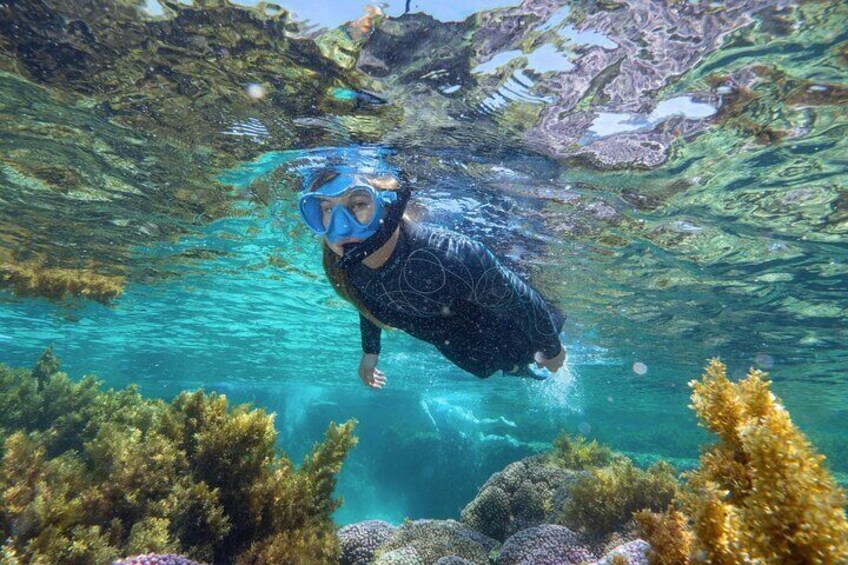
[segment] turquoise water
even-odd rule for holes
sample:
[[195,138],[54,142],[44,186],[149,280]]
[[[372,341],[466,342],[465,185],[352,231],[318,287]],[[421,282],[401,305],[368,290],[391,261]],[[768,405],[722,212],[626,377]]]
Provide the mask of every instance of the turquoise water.
[[[551,85],[573,70],[540,60],[555,45],[577,62],[582,52],[562,48],[562,38],[517,36],[497,53],[476,52],[463,72],[492,60],[472,85],[466,74],[423,91],[399,78],[410,67],[421,77],[432,71],[416,59],[388,77],[378,93],[403,112],[403,119],[370,144],[358,142],[366,118],[332,115],[315,127],[332,132],[294,150],[266,130],[240,163],[213,168],[212,197],[204,195],[194,216],[159,196],[156,176],[129,198],[71,198],[20,182],[5,168],[1,181],[4,249],[73,256],[95,239],[92,255],[109,257],[111,244],[129,276],[125,294],[108,306],[71,297],[58,301],[0,293],[0,362],[27,367],[51,344],[71,377],[95,373],[113,388],[138,383],[145,395],[170,398],[182,389],[202,387],[276,412],[281,447],[297,461],[319,440],[328,422],[357,418],[359,440],[340,477],[339,492],[345,499],[336,520],[455,517],[489,475],[508,463],[545,448],[561,430],[593,437],[644,462],[663,456],[682,468],[694,464],[706,437],[689,409],[688,381],[698,377],[709,356],[721,356],[735,377],[752,365],[770,371],[776,392],[840,478],[848,475],[848,320],[846,53],[846,7],[821,5],[788,10],[763,8],[759,3],[749,25],[736,30],[653,93],[652,103],[600,97],[576,109],[593,114],[572,148],[555,146],[544,129],[515,129],[539,119],[538,111],[567,97]],[[385,335],[381,363],[389,385],[377,393],[362,386],[355,372],[360,355],[357,313],[333,294],[322,274],[319,243],[298,221],[294,206],[296,172],[339,153],[351,160],[381,158],[416,178],[413,212],[419,219],[455,229],[485,242],[509,265],[527,277],[570,316],[562,337],[569,350],[568,368],[557,379],[542,383],[501,377],[479,380],[451,366],[431,347],[395,331]],[[39,147],[37,124],[69,122],[107,144],[123,130],[109,120],[93,121],[84,103],[47,99],[33,86],[20,87],[4,74],[4,124],[26,124],[26,131],[7,125],[6,148]],[[639,139],[671,146],[667,160],[649,168],[633,164],[610,169],[560,154],[577,146],[607,155],[596,143],[651,133],[685,137]],[[127,171],[115,154],[146,170],[153,162],[142,142],[105,153],[108,166]],[[582,24],[561,7],[540,32]],[[709,81],[720,74],[746,94],[732,100]],[[601,54],[615,45],[599,21],[591,41]],[[229,203],[226,213],[202,215],[202,206],[216,198]],[[113,219],[154,227],[130,237]],[[742,88],[745,70],[756,64],[770,69]],[[58,146],[89,151],[71,138]],[[181,164],[157,160],[176,172]]]

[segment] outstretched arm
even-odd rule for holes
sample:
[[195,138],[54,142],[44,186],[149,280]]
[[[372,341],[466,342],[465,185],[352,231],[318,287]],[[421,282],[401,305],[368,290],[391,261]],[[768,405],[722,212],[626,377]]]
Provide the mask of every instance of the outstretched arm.
[[362,348],[363,353],[358,370],[359,377],[366,386],[375,390],[379,390],[386,382],[385,374],[381,370],[376,367],[379,359],[379,355],[381,347],[381,328],[375,324],[365,316],[360,313],[360,324]]
[[381,350],[381,328],[375,324],[364,315],[360,313],[360,327],[362,351],[366,354],[379,354]]

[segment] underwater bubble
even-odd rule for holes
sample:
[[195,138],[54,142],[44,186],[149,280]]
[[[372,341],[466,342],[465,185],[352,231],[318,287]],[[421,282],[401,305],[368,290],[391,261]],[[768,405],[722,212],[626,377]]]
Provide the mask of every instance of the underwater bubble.
[[252,98],[257,100],[261,99],[265,97],[266,93],[265,87],[263,85],[256,83],[252,83],[247,86],[246,90],[248,95]]
[[614,403],[614,400],[612,396],[608,396],[607,399],[608,402],[610,403]]
[[578,430],[581,434],[585,435],[589,435],[591,433],[592,429],[591,425],[589,423],[585,422],[580,422],[578,425]]
[[759,368],[766,369],[771,369],[774,365],[774,361],[773,357],[767,354],[763,353],[758,353],[755,357],[755,362]]
[[632,366],[633,372],[641,376],[647,374],[648,368],[646,364],[642,362],[635,362]]

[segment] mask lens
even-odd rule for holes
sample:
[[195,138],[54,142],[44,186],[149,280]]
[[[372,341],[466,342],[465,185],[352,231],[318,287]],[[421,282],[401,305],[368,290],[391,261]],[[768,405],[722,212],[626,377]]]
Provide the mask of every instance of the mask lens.
[[307,194],[300,199],[299,206],[302,217],[309,228],[321,236],[326,230],[322,220],[322,216],[321,199],[314,194]]
[[371,221],[373,217],[375,208],[373,190],[360,188],[350,191],[346,196],[344,204],[356,222],[363,226],[367,226]]

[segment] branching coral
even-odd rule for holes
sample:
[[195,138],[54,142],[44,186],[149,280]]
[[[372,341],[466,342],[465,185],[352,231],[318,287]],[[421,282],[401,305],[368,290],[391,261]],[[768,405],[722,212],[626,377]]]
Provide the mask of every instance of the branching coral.
[[[824,467],[824,457],[816,453],[811,444],[792,422],[780,401],[772,392],[763,372],[752,369],[744,380],[734,384],[727,379],[725,366],[717,360],[712,360],[701,380],[692,382],[692,406],[704,426],[719,436],[720,442],[702,455],[700,467],[689,474],[687,488],[679,503],[688,517],[692,535],[692,549],[670,547],[674,538],[685,541],[689,536],[675,533],[684,530],[680,516],[673,513],[663,517],[641,518],[647,536],[657,550],[680,556],[679,563],[722,565],[755,563],[840,564],[848,561],[848,521],[845,514],[845,495]],[[656,554],[654,563],[671,563]]]
[[215,563],[335,563],[339,548],[330,515],[340,502],[332,498],[335,480],[346,454],[355,443],[352,422],[329,426],[324,442],[317,444],[300,469],[274,451],[276,439],[272,415],[244,406],[230,407],[225,397],[201,392],[183,394],[171,404],[142,398],[135,389],[102,391],[98,382],[88,378],[76,383],[60,372],[58,362],[49,350],[31,372],[0,367],[0,407],[13,409],[0,411],[0,440],[4,441],[0,471],[0,534],[10,538],[2,550],[21,564],[42,563],[105,565],[126,554],[179,552],[188,558]]

